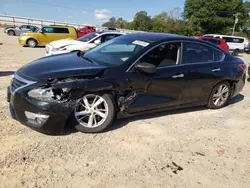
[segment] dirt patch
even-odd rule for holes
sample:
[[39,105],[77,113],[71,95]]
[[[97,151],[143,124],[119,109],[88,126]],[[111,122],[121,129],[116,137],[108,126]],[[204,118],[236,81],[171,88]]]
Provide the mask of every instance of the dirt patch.
[[[205,108],[193,108],[131,118],[117,121],[107,132],[100,134],[84,134],[77,132],[70,132],[63,136],[47,136],[36,132],[11,119],[6,98],[6,89],[14,72],[20,67],[33,60],[44,56],[45,48],[24,48],[18,44],[17,37],[4,34],[0,28],[0,41],[5,44],[0,46],[0,166],[0,187],[91,187],[131,187],[135,188],[150,187],[174,187],[191,188],[200,187],[209,188],[213,187],[224,188],[235,187],[245,188],[250,186],[250,84],[248,81],[242,93],[232,100],[230,105],[220,110],[209,110]],[[241,57],[246,63],[250,62],[250,56],[245,54]]]

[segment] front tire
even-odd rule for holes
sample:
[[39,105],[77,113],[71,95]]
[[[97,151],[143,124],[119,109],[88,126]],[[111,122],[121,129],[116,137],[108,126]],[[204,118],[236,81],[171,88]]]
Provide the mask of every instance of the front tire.
[[8,33],[8,35],[13,36],[15,35],[15,32],[13,30],[9,30]]
[[28,46],[32,48],[36,47],[37,45],[37,41],[34,39],[29,39],[27,43]]
[[100,95],[96,94],[87,94],[77,101],[77,102],[74,109],[72,120],[73,126],[79,131],[86,133],[95,133],[100,132],[107,128],[108,126],[112,124],[116,116],[115,105],[114,101],[112,96],[107,94]]
[[213,109],[218,109],[222,108],[227,105],[230,98],[230,84],[227,82],[222,82],[218,84],[213,88],[213,89],[210,95],[208,103],[208,108]]

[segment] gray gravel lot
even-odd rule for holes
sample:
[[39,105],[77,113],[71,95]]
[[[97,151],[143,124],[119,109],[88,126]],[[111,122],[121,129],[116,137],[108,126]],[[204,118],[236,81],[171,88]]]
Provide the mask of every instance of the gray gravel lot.
[[[3,33],[3,29],[0,29],[0,55],[0,151],[0,188],[15,187],[63,187],[103,187],[125,187],[134,188],[151,187],[212,188],[246,188],[250,186],[250,82],[246,82],[243,92],[232,100],[230,105],[220,110],[210,110],[201,107],[167,112],[119,120],[107,132],[99,134],[85,134],[77,132],[70,132],[61,136],[47,136],[32,130],[11,119],[6,100],[6,89],[10,81],[11,74],[23,65],[44,55],[44,48],[38,48],[32,49],[19,46],[16,37],[7,36]],[[246,64],[250,62],[250,55],[241,55]]]

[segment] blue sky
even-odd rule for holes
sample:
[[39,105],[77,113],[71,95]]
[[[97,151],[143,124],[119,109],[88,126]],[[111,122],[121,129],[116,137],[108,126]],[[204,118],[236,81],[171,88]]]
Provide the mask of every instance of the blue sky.
[[147,11],[149,15],[153,16],[164,11],[168,12],[176,7],[183,8],[185,0],[119,0],[55,0],[0,0],[0,14],[8,14],[27,17],[46,19],[60,21],[65,21],[72,22],[80,24],[102,24],[104,21],[113,16],[117,18],[122,17],[129,21],[133,18],[136,12],[143,10]]

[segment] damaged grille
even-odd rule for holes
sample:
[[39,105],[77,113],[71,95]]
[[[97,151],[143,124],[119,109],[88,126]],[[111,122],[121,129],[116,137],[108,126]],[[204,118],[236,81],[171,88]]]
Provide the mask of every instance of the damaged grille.
[[12,81],[12,82],[11,86],[12,90],[13,91],[22,86],[26,85],[27,84],[19,80],[14,77]]

